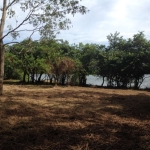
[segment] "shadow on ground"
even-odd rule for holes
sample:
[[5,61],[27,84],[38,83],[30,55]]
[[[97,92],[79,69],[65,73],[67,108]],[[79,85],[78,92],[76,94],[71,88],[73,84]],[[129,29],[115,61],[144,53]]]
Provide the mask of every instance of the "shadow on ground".
[[69,89],[57,88],[52,90],[40,92],[40,90],[24,91],[22,89],[18,89],[13,92],[7,91],[1,99],[0,104],[0,115],[1,119],[0,124],[0,149],[3,150],[57,150],[122,150],[150,150],[150,144],[150,96],[144,92],[143,93],[129,94],[124,95],[116,92],[112,93],[105,90],[104,91],[85,88],[77,90]]

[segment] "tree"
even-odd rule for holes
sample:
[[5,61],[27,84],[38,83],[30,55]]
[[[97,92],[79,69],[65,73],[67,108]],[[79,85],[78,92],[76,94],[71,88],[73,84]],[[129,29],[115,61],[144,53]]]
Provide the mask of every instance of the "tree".
[[[109,86],[113,86],[114,85],[118,87],[122,87],[126,88],[130,86],[130,87],[134,85],[134,88],[139,88],[142,83],[144,79],[144,75],[150,73],[150,63],[149,58],[150,54],[150,50],[149,45],[150,47],[150,41],[147,40],[143,32],[140,32],[132,36],[134,37],[127,40],[126,40],[121,36],[120,38],[118,32],[114,33],[116,34],[111,34],[107,37],[109,41],[109,45],[106,52],[107,56],[107,60],[105,64],[105,69],[107,69],[106,73],[109,84]],[[103,71],[101,68],[101,73],[103,73]]]
[[117,50],[126,51],[128,49],[127,40],[122,37],[124,36],[120,36],[120,33],[119,32],[115,32],[113,35],[111,32],[111,34],[107,36],[108,42],[109,42],[109,46],[107,48],[108,52],[110,50],[116,51]]
[[[68,29],[71,22],[66,16],[68,14],[76,15],[74,14],[79,13],[85,14],[88,10],[83,6],[79,5],[79,0],[12,0],[6,1],[8,0],[3,0],[3,6],[1,7],[1,11],[0,34],[0,95],[2,95],[3,87],[4,65],[4,46],[3,42],[6,37],[10,35],[11,35],[13,39],[17,39],[15,38],[18,37],[21,32],[29,31],[31,33],[29,37],[31,37],[35,32],[39,31],[40,34],[42,38],[53,38],[59,31],[64,29]],[[6,18],[11,20],[15,19],[15,24],[8,25],[8,31],[4,33],[4,29],[6,28]],[[20,12],[24,12],[24,18],[20,21],[16,19],[20,14]],[[29,29],[24,25],[30,25]],[[14,9],[17,8],[16,10]],[[5,43],[8,44],[10,43]]]
[[11,52],[11,47],[9,46],[5,51],[5,66],[4,79],[21,79],[22,72],[21,71],[17,66],[19,66],[20,64],[18,65],[18,57],[14,54]]
[[130,63],[130,67],[132,67],[132,75],[134,83],[134,87],[135,89],[139,88],[142,83],[144,79],[144,75],[150,73],[150,62],[149,58],[150,54],[150,41],[147,40],[143,32],[140,32],[134,35],[133,36],[132,42],[130,48],[130,55],[132,54],[133,56],[132,61]]
[[86,76],[91,74],[95,74],[96,72],[96,67],[98,56],[99,50],[98,52],[98,48],[97,46],[99,45],[93,44],[86,44],[84,45],[83,43],[79,43],[78,48],[79,52],[80,50],[80,55],[79,59],[81,64],[80,63],[79,78],[79,84],[82,85],[86,85]]
[[[27,39],[17,44],[13,44],[10,48],[10,53],[16,56],[17,60],[15,66],[15,68],[20,69],[22,71],[23,77],[23,82],[26,82],[26,74],[28,77],[28,83],[31,75],[31,80],[33,84],[35,81],[35,75],[40,74],[40,77],[39,75],[38,80],[36,77],[36,82],[38,81],[40,82],[41,77],[43,73],[47,73],[46,71],[48,67],[47,67],[48,65],[46,63],[46,54],[43,48],[42,47],[41,43],[37,42],[38,41],[33,41],[29,39]],[[8,64],[6,59],[5,64]],[[6,55],[8,53],[7,51]],[[7,66],[6,66],[7,68],[9,67]]]
[[66,80],[66,84],[69,85],[69,82],[70,76],[73,71],[75,67],[75,61],[72,59],[68,57],[64,57],[60,56],[59,58],[55,58],[55,62],[51,63],[50,66],[50,73],[53,74],[54,80],[55,85],[57,85],[58,81],[58,79],[61,79],[62,86],[63,85],[65,84],[65,80]]

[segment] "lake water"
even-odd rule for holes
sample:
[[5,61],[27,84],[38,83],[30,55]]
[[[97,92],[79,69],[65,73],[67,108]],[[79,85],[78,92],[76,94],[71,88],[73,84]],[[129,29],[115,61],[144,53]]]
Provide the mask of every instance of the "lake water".
[[[90,76],[87,76],[87,84],[96,85],[100,86],[102,83],[102,78],[97,77],[92,75],[88,75]],[[150,75],[145,75],[145,78],[143,82],[140,87],[140,89],[150,88]],[[107,86],[107,82],[106,79],[103,86]]]
[[[87,76],[87,84],[96,85],[100,86],[102,83],[102,78],[91,75]],[[149,75],[145,75],[145,77],[143,78],[145,78],[143,82],[140,87],[140,89],[150,88],[150,73]],[[47,75],[42,75],[41,79],[43,80],[47,79]],[[106,79],[103,85],[103,86],[107,86],[107,82]]]

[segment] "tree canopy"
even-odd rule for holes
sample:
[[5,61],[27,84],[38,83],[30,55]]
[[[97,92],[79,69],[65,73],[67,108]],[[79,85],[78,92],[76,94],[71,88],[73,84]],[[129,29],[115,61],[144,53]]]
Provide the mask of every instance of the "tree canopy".
[[131,37],[133,38],[125,39],[118,33],[108,35],[109,46],[94,44],[85,44],[81,43],[74,45],[70,45],[67,41],[43,40],[38,42],[30,40],[30,46],[28,47],[25,45],[28,44],[27,40],[22,41],[20,44],[15,44],[11,46],[7,47],[5,59],[6,63],[5,64],[5,78],[10,78],[10,73],[12,70],[12,77],[17,78],[22,71],[22,82],[27,82],[27,78],[24,76],[28,76],[28,81],[34,82],[36,74],[40,75],[37,81],[41,81],[41,74],[49,74],[55,81],[55,83],[68,84],[73,84],[86,85],[86,75],[92,75],[103,78],[101,85],[103,86],[105,81],[107,82],[107,86],[112,87],[125,88],[129,88],[133,87],[138,89],[142,83],[144,79],[145,74],[150,74],[150,41],[146,39],[146,38],[143,32],[139,32]]

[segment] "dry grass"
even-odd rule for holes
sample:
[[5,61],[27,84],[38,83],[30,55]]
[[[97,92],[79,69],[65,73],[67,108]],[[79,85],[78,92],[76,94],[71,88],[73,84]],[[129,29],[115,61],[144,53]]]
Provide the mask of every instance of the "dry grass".
[[70,87],[56,87],[44,86],[21,85],[23,86],[15,85],[4,85],[4,95],[0,99],[0,150],[132,150],[150,150],[150,92],[146,91],[122,90],[108,89],[92,88]]

